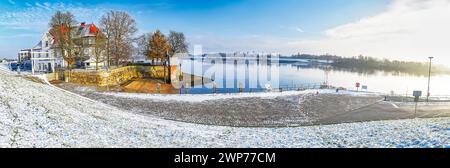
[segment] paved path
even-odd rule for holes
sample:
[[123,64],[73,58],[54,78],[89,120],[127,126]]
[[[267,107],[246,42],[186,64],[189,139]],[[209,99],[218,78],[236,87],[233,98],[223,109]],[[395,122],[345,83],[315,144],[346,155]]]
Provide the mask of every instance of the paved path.
[[422,118],[450,117],[450,103],[419,103],[416,115],[415,112],[414,103],[387,102],[386,102],[381,102],[362,108],[346,112],[342,114],[329,117],[321,119],[321,123],[327,124],[342,123],[369,121],[388,120],[409,119],[417,117]]
[[[369,96],[356,98],[350,95],[322,94],[317,95],[313,94],[302,94],[282,96],[271,98],[256,97],[234,98],[201,101],[199,102],[173,101],[159,101],[159,100],[117,96],[106,94],[102,94],[93,89],[87,89],[70,84],[63,84],[59,86],[79,94],[122,109],[149,116],[155,116],[166,119],[200,124],[230,126],[243,127],[273,127],[296,126],[315,125],[324,124],[318,119],[338,115],[354,109],[360,108],[367,105],[372,104],[381,99],[381,97],[375,96]],[[178,95],[183,99],[194,98],[184,95]]]
[[[156,116],[164,119],[194,123],[212,125],[247,127],[268,127],[301,126],[329,124],[349,123],[354,122],[387,120],[408,119],[414,118],[414,104],[401,103],[379,102],[384,98],[376,96],[358,96],[342,94],[302,94],[281,96],[273,98],[250,97],[209,100],[197,102],[173,101],[161,101],[156,99],[128,96],[117,96],[114,94],[102,94],[93,89],[88,89],[76,85],[68,84],[63,84],[59,86],[85,96],[122,109],[149,116]],[[428,105],[420,105],[417,116],[421,118],[446,117],[450,117],[450,103],[432,103]],[[182,101],[184,95],[179,95]],[[192,98],[184,96],[187,99]]]

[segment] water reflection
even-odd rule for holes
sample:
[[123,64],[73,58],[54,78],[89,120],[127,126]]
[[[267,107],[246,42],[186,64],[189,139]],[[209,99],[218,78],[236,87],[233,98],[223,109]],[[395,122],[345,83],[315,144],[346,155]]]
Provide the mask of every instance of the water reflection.
[[[384,71],[336,68],[322,63],[312,64],[292,63],[280,61],[276,63],[270,61],[270,63],[262,62],[256,58],[234,59],[221,58],[220,60],[208,58],[185,59],[181,60],[183,65],[191,65],[181,67],[183,72],[192,74],[210,79],[216,83],[217,87],[217,92],[239,92],[240,87],[243,87],[243,91],[248,92],[265,91],[267,84],[274,88],[288,88],[294,86],[301,86],[327,84],[337,87],[342,87],[353,90],[357,82],[368,87],[367,91],[390,93],[393,91],[398,94],[411,94],[413,90],[420,90],[425,91],[427,84],[427,77],[422,75],[417,75],[395,71]],[[431,88],[432,95],[450,95],[450,90],[448,86],[450,83],[450,75],[436,75],[432,77]],[[203,83],[191,91],[194,93],[212,93],[212,83]]]

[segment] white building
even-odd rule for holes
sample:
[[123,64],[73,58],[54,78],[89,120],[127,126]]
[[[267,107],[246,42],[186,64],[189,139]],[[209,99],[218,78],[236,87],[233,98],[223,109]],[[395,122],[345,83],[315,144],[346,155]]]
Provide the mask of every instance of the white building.
[[[96,62],[98,62],[98,67],[102,67],[106,66],[106,60],[102,59],[96,60],[95,53],[95,46],[94,46],[96,42],[96,33],[101,30],[99,30],[94,24],[90,24],[80,23],[82,24],[78,27],[79,32],[77,32],[77,38],[82,38],[83,42],[86,47],[85,47],[83,55],[87,58],[87,60],[83,60],[84,65],[86,69],[95,69],[96,65]],[[103,55],[101,57],[105,54],[105,50],[101,55]]]
[[21,63],[25,61],[27,61],[31,59],[31,49],[22,49],[24,50],[20,50],[18,54],[18,62]]
[[52,47],[53,39],[51,35],[47,32],[46,31],[41,38],[41,40],[37,45],[32,48],[30,52],[31,54],[32,71],[35,72],[54,72],[56,67],[64,67],[64,62],[61,56],[60,58]]
[[[53,46],[54,42],[53,38],[49,32],[45,32],[41,38],[41,39],[37,45],[30,49],[25,49],[20,51],[18,55],[19,62],[23,62],[29,60],[31,61],[33,74],[35,72],[54,72],[56,68],[63,68],[67,65],[58,49]],[[81,23],[80,26],[76,27],[74,32],[75,38],[81,38],[85,47],[83,53],[77,53],[81,55],[80,60],[77,61],[77,64],[82,63],[86,69],[94,69],[96,65],[95,50],[94,46],[95,42],[95,34],[100,30],[93,24],[89,24]],[[105,66],[106,61],[100,60],[98,66],[101,67]]]

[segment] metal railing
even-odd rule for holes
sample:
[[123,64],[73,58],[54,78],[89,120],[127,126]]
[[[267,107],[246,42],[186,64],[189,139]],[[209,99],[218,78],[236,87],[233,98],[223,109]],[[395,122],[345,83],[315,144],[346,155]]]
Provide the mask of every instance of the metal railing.
[[[385,100],[388,101],[392,101],[409,102],[414,102],[414,96],[412,95],[406,94],[402,95],[398,94],[391,95],[393,94],[385,94]],[[429,101],[432,102],[450,102],[450,95],[433,95],[429,97]],[[419,101],[421,102],[425,102],[426,100],[426,96],[422,96],[424,97],[420,97]]]
[[281,85],[276,89],[282,92],[283,91],[298,91],[312,89],[320,89],[324,87],[325,85],[322,83],[306,83],[302,84],[298,84],[286,85]]
[[[180,89],[174,88],[169,89],[165,88],[160,88],[156,87],[149,90],[144,91],[146,93],[159,94],[217,94],[240,93],[253,93],[270,92],[274,92],[297,91],[301,91],[311,89],[320,89],[323,85],[316,83],[312,83],[310,84],[288,85],[281,85],[280,87],[274,88],[261,88],[263,87],[255,88],[209,88],[205,87],[183,88],[178,88]],[[126,92],[133,92],[142,93],[143,91],[133,90],[123,90]]]

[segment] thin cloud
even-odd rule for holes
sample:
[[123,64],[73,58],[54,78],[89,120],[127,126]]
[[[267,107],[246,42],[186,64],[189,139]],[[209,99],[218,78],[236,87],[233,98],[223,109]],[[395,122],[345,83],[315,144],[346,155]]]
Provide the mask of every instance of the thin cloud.
[[0,36],[0,39],[14,39],[26,37],[39,37],[43,34],[30,34],[26,33],[28,34],[18,34],[4,35]]
[[306,32],[300,27],[296,27],[288,26],[280,25],[279,28],[290,31],[294,31],[302,33]]
[[93,22],[98,20],[102,13],[106,13],[109,9],[98,7],[86,7],[82,5],[75,4],[55,3],[48,3],[50,2],[41,3],[37,2],[33,5],[27,2],[26,7],[27,8],[11,11],[0,12],[0,25],[5,29],[23,29],[37,31],[45,31],[48,26],[48,22],[53,14],[58,10],[70,11],[76,16],[79,21]]
[[298,27],[294,29],[297,30],[295,31],[302,33],[304,33],[304,30],[301,28]]
[[13,0],[8,0],[8,1],[11,5],[15,5],[17,3]]
[[38,2],[35,3],[36,6],[47,10],[51,10],[50,5],[52,4],[48,3],[44,3],[42,4]]

